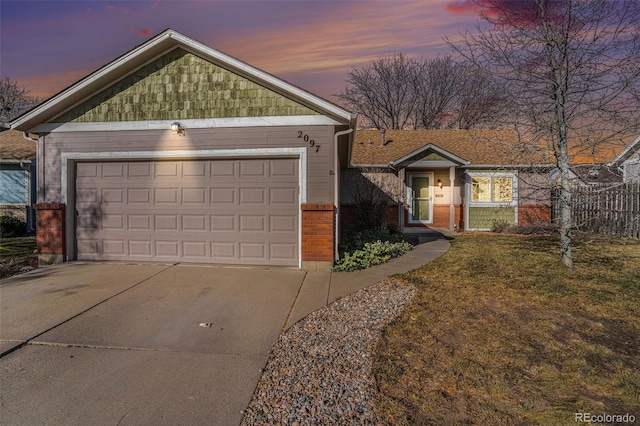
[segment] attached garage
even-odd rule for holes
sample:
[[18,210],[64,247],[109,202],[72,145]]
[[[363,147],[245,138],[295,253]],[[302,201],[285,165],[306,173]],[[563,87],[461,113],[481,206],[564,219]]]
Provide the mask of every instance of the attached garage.
[[346,166],[356,116],[329,102],[262,71],[169,29],[160,33],[9,123],[36,142],[38,168],[37,238],[40,263],[56,263],[68,260],[188,262],[226,264],[295,266],[303,268],[331,267],[337,250],[338,185],[340,170]]
[[76,166],[77,256],[79,260],[120,260],[241,264],[298,265],[299,253],[298,237],[300,213],[298,160],[289,158],[254,159],[106,162],[78,162]]

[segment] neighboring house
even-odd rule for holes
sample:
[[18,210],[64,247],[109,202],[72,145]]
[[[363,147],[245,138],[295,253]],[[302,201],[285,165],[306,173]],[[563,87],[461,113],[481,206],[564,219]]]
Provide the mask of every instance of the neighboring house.
[[306,268],[327,267],[334,262],[339,171],[347,165],[348,146],[356,123],[355,116],[334,104],[172,30],[168,29],[119,57],[11,122],[11,128],[37,138],[39,175],[37,184],[38,248],[41,262],[51,263],[72,260],[154,261],[284,265]]
[[[351,154],[351,165],[357,168],[345,173],[360,174],[375,185],[384,182],[384,192],[388,195],[389,209],[386,218],[406,231],[427,226],[457,230],[490,230],[494,224],[518,224],[547,222],[551,221],[551,189],[557,177],[555,161],[544,147],[538,149],[521,141],[515,132],[488,130],[389,130],[384,133],[376,130],[357,130]],[[581,184],[591,181],[609,181],[620,178],[604,170],[602,165],[573,164],[574,175]],[[352,193],[353,179],[343,180],[342,216],[346,225],[354,220],[355,210]],[[576,156],[577,161],[593,162],[594,156]],[[358,189],[368,184],[361,179]],[[390,192],[390,186],[397,189]]]
[[35,202],[36,144],[23,138],[22,132],[7,130],[0,132],[0,216],[16,217],[27,224],[27,231],[33,232],[35,225],[35,217],[31,204]]
[[622,172],[623,182],[640,182],[640,135],[622,151],[610,162],[606,165]]

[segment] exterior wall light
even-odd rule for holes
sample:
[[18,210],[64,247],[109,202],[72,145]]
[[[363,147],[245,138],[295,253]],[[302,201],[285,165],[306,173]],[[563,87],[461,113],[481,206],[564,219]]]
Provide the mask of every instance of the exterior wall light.
[[180,124],[179,122],[173,122],[171,126],[171,130],[175,132],[176,134],[180,135],[184,134],[184,129]]
[[439,179],[438,178],[437,183],[438,186],[441,190],[443,186],[443,182]]

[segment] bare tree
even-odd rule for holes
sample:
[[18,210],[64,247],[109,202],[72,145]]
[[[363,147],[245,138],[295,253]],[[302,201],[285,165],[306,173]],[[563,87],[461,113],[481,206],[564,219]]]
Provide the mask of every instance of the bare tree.
[[399,54],[391,57],[383,57],[373,61],[362,69],[354,69],[349,73],[345,90],[336,96],[349,108],[364,117],[366,125],[371,125],[378,129],[406,129],[475,128],[492,127],[501,105],[500,90],[490,76],[465,63],[454,60],[451,56],[417,60]]
[[377,129],[400,129],[412,126],[417,98],[415,87],[419,75],[420,63],[401,54],[397,54],[392,56],[382,57],[373,61],[361,69],[354,69],[348,73],[346,89],[341,93],[336,95],[347,107],[361,115]]
[[421,76],[416,87],[418,98],[417,107],[415,111],[416,117],[415,123],[417,128],[430,129],[437,129],[445,127],[450,115],[450,108],[454,104],[459,93],[460,80],[462,76],[462,67],[449,56],[426,60],[421,63]]
[[504,117],[508,117],[508,108],[504,98],[502,89],[489,73],[468,64],[458,63],[459,73],[455,99],[450,108],[451,119],[448,128],[467,129],[490,128],[494,129],[504,127]]
[[465,33],[463,43],[451,45],[465,58],[480,69],[487,70],[500,81],[506,98],[514,113],[509,119],[514,121],[518,129],[531,143],[552,153],[559,171],[561,260],[567,266],[573,269],[572,245],[571,190],[570,155],[581,150],[592,151],[600,144],[638,132],[640,103],[640,3],[636,0],[522,0],[517,2],[504,0],[473,0],[481,10],[481,16],[486,23],[474,33]]
[[5,123],[16,117],[30,108],[36,105],[39,101],[37,97],[30,94],[28,90],[23,86],[5,76],[0,81],[0,123]]

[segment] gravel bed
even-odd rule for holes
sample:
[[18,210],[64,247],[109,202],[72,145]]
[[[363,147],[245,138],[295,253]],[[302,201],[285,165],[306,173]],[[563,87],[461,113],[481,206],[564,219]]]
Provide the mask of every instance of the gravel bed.
[[376,346],[378,338],[386,325],[401,312],[405,304],[411,300],[416,292],[414,287],[394,279],[388,279],[340,299],[308,316],[293,326],[282,335],[272,349],[267,364],[244,416],[242,425],[352,425],[382,424],[381,419],[373,402],[376,390],[372,374],[372,354]]

